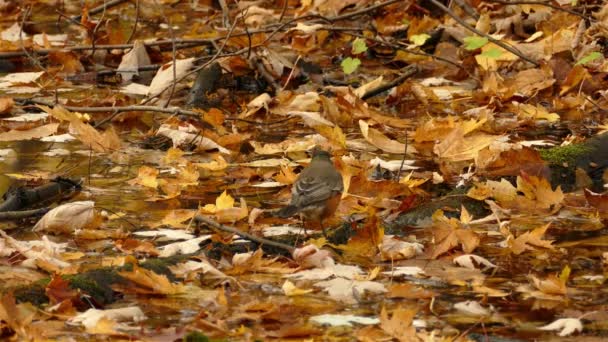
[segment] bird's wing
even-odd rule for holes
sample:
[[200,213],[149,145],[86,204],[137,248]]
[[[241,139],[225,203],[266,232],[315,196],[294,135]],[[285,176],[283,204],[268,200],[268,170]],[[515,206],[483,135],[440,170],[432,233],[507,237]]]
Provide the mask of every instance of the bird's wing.
[[301,208],[317,202],[324,201],[330,198],[335,192],[333,184],[329,184],[324,180],[312,177],[304,177],[294,184],[292,204]]

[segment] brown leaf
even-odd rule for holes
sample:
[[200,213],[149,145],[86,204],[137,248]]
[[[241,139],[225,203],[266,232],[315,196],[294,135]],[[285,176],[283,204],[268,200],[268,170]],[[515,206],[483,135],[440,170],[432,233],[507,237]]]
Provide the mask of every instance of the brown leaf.
[[112,126],[103,133],[98,132],[97,130],[90,125],[78,120],[72,120],[70,123],[70,129],[74,131],[77,138],[84,144],[88,146],[97,152],[113,152],[119,150],[121,146],[121,143],[120,139]]
[[118,272],[119,275],[131,281],[136,286],[122,287],[120,288],[121,292],[145,294],[152,294],[173,295],[185,292],[185,289],[183,285],[170,282],[165,275],[160,275],[150,270],[142,268],[134,264],[131,272],[126,271]]
[[81,303],[80,298],[80,292],[77,290],[71,288],[69,282],[65,280],[59,275],[54,275],[49,283],[45,288],[45,292],[52,306],[67,300],[75,304]]
[[380,326],[386,333],[402,342],[408,342],[419,341],[416,335],[416,331],[412,324],[413,323],[413,319],[417,311],[413,309],[406,309],[399,307],[393,311],[392,315],[389,319],[387,310],[383,306],[380,317]]
[[11,130],[7,132],[0,133],[0,142],[11,141],[16,141],[37,139],[41,138],[46,137],[55,133],[59,126],[58,122],[45,125],[41,126],[31,129],[23,131],[21,130]]
[[588,189],[585,189],[585,197],[589,205],[590,205],[595,208],[601,213],[608,213],[608,194],[603,194],[595,193]]
[[4,97],[0,97],[0,115],[5,114],[7,114],[11,112],[12,108],[14,105],[14,101],[12,98],[2,96]]
[[515,239],[509,241],[509,247],[512,252],[517,255],[521,254],[527,250],[533,250],[537,247],[544,248],[553,249],[552,240],[543,240],[542,238],[544,234],[550,225],[550,223],[543,226],[537,228],[529,232],[527,232],[519,236]]
[[421,299],[433,298],[438,294],[420,287],[418,287],[408,283],[397,283],[399,284],[394,284],[388,287],[388,297],[391,298]]

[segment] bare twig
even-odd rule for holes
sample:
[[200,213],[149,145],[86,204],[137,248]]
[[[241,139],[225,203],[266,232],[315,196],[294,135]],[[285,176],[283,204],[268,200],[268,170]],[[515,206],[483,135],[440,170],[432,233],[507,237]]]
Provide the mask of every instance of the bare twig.
[[[182,115],[196,117],[200,117],[202,113],[194,111],[182,109],[178,107],[173,107],[165,108],[157,106],[135,105],[130,106],[118,106],[114,107],[108,106],[91,107],[69,106],[62,106],[66,109],[72,111],[94,113],[113,113],[111,117],[106,118],[95,125],[96,128],[101,126],[121,113],[128,112],[139,112],[144,111],[164,113],[175,115]],[[294,117],[283,118],[275,121],[267,122],[261,122],[239,118],[228,117],[224,119],[230,121],[237,121],[257,125],[263,125],[268,126],[283,123],[292,119]],[[27,99],[28,102],[52,107],[55,104],[39,99]]]
[[351,19],[355,17],[360,15],[364,15],[370,13],[375,10],[395,3],[402,2],[404,1],[402,0],[389,0],[384,2],[374,5],[355,11],[334,17],[329,19],[333,22],[342,20]]
[[278,242],[255,236],[245,232],[240,231],[239,229],[221,224],[207,217],[200,215],[196,215],[193,220],[198,223],[203,223],[212,227],[216,229],[231,233],[260,244],[265,245],[271,246],[283,249],[291,253],[296,249],[292,246]]
[[133,26],[133,28],[126,42],[127,44],[130,43],[133,38],[134,37],[137,30],[137,26],[138,26],[140,12],[139,9],[140,0],[135,0],[135,20]]
[[[105,12],[106,9],[117,6],[125,2],[130,1],[128,0],[110,0],[112,1],[105,2],[101,5],[93,8],[88,11],[88,15],[93,15],[101,12]],[[78,16],[74,16],[70,17],[71,20],[76,21],[80,21],[82,17],[82,15],[76,15]]]
[[392,81],[381,85],[377,88],[371,89],[365,93],[362,97],[363,101],[369,98],[377,95],[383,92],[401,84],[407,79],[417,73],[420,69],[415,65],[411,65],[406,67],[403,74],[396,78]]
[[229,9],[227,4],[225,0],[218,0],[218,2],[221,8],[222,12],[222,19],[224,27],[230,27],[231,25],[230,20]]
[[405,133],[405,144],[403,157],[401,162],[400,167],[397,174],[397,182],[401,181],[400,180],[400,175],[401,175],[405,160],[407,154],[408,142],[408,132],[406,128]]
[[48,71],[40,62],[35,56],[35,52],[31,52],[34,54],[30,55],[25,46],[23,39],[23,28],[25,20],[29,15],[31,11],[31,7],[28,7],[23,14],[22,22],[21,23],[19,33],[19,39],[22,50],[22,53],[25,54],[32,63],[34,65],[45,71]]
[[166,15],[164,11],[160,5],[156,1],[155,3],[168,26],[168,29],[171,37],[172,51],[172,74],[173,78],[171,84],[171,90],[167,99],[163,107],[167,108],[175,92],[177,75],[176,72],[176,47],[175,40],[176,40],[171,21]]
[[518,56],[522,59],[532,64],[537,67],[541,66],[538,62],[525,55],[517,49],[478,30],[467,23],[450,9],[437,0],[428,0],[451,17],[465,28],[470,31],[480,36],[487,38],[491,42],[514,54]]
[[288,1],[290,0],[284,0],[283,2],[283,6],[281,11],[279,19],[279,23],[283,20],[284,16],[285,16],[288,5]]
[[95,53],[96,35],[99,28],[103,22],[104,19],[106,14],[106,1],[104,0],[104,1],[101,18],[97,21],[97,23],[94,28],[91,32],[91,44],[93,47],[92,52],[91,50],[91,55],[94,55]]

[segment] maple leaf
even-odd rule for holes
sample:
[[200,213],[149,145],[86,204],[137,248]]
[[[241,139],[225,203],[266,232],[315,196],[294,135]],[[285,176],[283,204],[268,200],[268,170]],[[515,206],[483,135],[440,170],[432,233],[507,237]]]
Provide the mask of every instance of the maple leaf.
[[559,185],[554,192],[549,182],[549,181],[544,178],[529,175],[522,171],[521,174],[517,179],[517,190],[523,193],[526,198],[532,200],[537,208],[548,209],[557,209],[559,204],[563,201],[564,195]]
[[172,295],[182,293],[186,290],[183,285],[170,282],[168,278],[164,275],[160,275],[150,270],[142,268],[136,265],[133,265],[133,270],[120,272],[117,274],[131,281],[136,286],[121,287],[121,292],[152,294]]
[[543,240],[542,238],[549,227],[550,223],[545,225],[534,229],[519,236],[513,240],[508,240],[508,245],[511,252],[517,255],[521,254],[527,250],[535,250],[535,247],[554,249],[554,247],[552,244],[553,240]]
[[80,292],[70,287],[70,283],[58,275],[54,275],[49,283],[45,289],[45,293],[49,299],[50,303],[53,305],[57,304],[66,300],[72,301],[75,304],[81,303],[80,298]]
[[597,209],[600,214],[604,214],[608,213],[608,194],[601,194],[593,192],[585,188],[585,199],[587,200],[588,204]]
[[129,183],[133,185],[137,184],[148,187],[156,189],[158,186],[158,182],[157,178],[159,171],[155,168],[147,166],[143,166],[139,168],[137,178],[133,179]]
[[[460,244],[464,252],[468,254],[472,252],[480,244],[480,239],[473,230],[463,227],[462,222],[452,218],[445,217],[442,210],[438,210],[433,216],[433,220],[439,224],[433,229],[435,244],[431,257],[434,259],[456,247]],[[469,216],[463,213],[463,219]]]
[[239,208],[234,206],[235,201],[233,197],[231,197],[225,190],[221,195],[216,198],[216,204],[207,204],[200,210],[204,213],[209,213],[214,214],[218,222],[222,223],[227,222],[235,222],[247,217],[249,212],[246,202],[243,197],[240,199],[241,205]]
[[36,314],[37,309],[28,303],[24,304],[16,304],[15,298],[12,293],[6,293],[0,300],[0,320],[4,321],[9,328],[16,332],[18,336],[25,340],[31,340],[29,329],[30,325]]
[[377,254],[382,243],[384,235],[384,229],[381,227],[380,222],[376,214],[374,209],[370,207],[368,220],[366,221],[365,225],[356,231],[356,235],[351,238],[345,246],[338,247],[344,252],[345,257],[350,256],[354,258],[363,257],[371,258]]
[[407,342],[420,341],[416,335],[416,330],[413,325],[413,319],[416,314],[416,310],[412,309],[407,309],[399,307],[393,311],[392,316],[389,318],[387,310],[383,306],[380,317],[380,326],[386,333],[402,342]]

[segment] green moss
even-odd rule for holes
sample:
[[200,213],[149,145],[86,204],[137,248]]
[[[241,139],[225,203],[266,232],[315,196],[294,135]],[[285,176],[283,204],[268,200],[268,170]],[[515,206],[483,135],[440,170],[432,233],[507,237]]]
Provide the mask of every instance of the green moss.
[[211,339],[201,332],[197,331],[195,331],[189,333],[182,338],[183,342],[220,342],[227,341],[224,339]]
[[70,287],[74,289],[78,289],[91,296],[97,303],[104,305],[115,301],[115,293],[111,287],[114,284],[126,283],[125,279],[117,274],[117,269],[113,268],[102,268],[98,269],[94,269],[82,274],[70,275],[64,277],[64,279],[70,282]]
[[210,340],[207,336],[200,332],[196,331],[195,332],[191,332],[184,336],[183,341],[186,342],[209,342]]
[[185,255],[177,255],[165,258],[158,258],[148,259],[140,264],[141,267],[152,271],[158,274],[165,275],[168,279],[172,281],[176,281],[174,274],[170,271],[169,267],[185,261],[193,255],[191,254],[187,254]]
[[41,306],[49,302],[49,300],[46,294],[46,287],[50,281],[50,278],[45,278],[27,286],[18,287],[14,290],[13,294],[15,298],[18,303],[25,302],[29,302],[37,306]]
[[592,152],[593,148],[584,143],[582,144],[575,144],[557,147],[549,149],[540,150],[541,157],[545,160],[552,164],[562,166],[568,165],[568,167],[575,167],[577,159],[591,152]]

